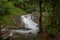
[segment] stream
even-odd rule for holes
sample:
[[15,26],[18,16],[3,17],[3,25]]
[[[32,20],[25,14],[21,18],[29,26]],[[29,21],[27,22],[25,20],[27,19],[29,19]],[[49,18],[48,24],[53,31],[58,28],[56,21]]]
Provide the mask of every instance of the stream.
[[[23,15],[22,14],[21,19],[25,26],[23,26],[27,29],[16,29],[18,30],[14,29],[11,29],[11,31],[9,35],[10,36],[12,36],[14,32],[16,33],[20,33],[24,34],[31,33],[35,35],[39,32],[39,25],[32,20],[35,18],[30,15],[32,14],[26,14],[28,15]],[[5,29],[0,30],[3,32],[7,30]]]
[[22,14],[21,19],[25,25],[25,29],[26,28],[31,30],[22,30],[24,29],[15,30],[15,32],[22,33],[30,33],[37,34],[39,32],[39,28],[37,23],[33,22],[32,19],[31,14],[26,14],[28,15],[23,15]]

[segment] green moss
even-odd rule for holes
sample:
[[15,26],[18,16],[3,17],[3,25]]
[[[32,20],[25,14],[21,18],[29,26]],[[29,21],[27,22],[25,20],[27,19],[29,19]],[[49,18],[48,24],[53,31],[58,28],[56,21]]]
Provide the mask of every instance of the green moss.
[[9,13],[12,15],[20,15],[20,16],[24,14],[26,14],[26,12],[19,8],[15,8],[17,7],[14,8],[9,10]]
[[1,17],[0,20],[1,22],[2,20],[3,24],[10,25],[11,23],[10,18],[9,18],[5,16],[3,17]]

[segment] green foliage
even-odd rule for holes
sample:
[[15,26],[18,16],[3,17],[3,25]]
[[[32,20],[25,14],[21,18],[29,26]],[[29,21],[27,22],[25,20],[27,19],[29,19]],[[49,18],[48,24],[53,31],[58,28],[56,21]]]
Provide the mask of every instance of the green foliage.
[[26,14],[26,12],[19,8],[13,7],[15,8],[13,8],[9,10],[9,14],[16,15],[20,15],[20,16],[24,14]]
[[[57,11],[60,11],[56,9],[60,9],[59,7],[60,1],[58,0],[42,0],[42,9],[44,13],[42,14],[43,16],[42,15],[43,27],[46,31],[47,30],[49,35],[57,35],[58,31],[57,29],[58,27],[59,22],[56,22],[60,19],[57,19],[60,14],[59,15],[60,12]],[[47,14],[48,12],[48,16]],[[58,13],[57,14],[57,12],[58,12]]]
[[2,24],[5,23],[3,24],[9,25],[13,22],[10,21],[10,18],[6,17],[5,15],[4,17],[0,17],[0,22],[1,20]]
[[8,25],[11,24],[10,20],[11,19],[5,16],[14,15],[19,15],[20,16],[29,12],[36,10],[38,10],[38,4],[37,0],[0,0],[0,20],[4,23]]
[[[25,11],[26,12],[31,12],[37,10],[38,10],[39,6],[38,1],[36,0],[0,0],[0,8],[1,12],[0,13],[1,15],[5,15],[9,14],[11,10],[14,11],[12,10],[16,10],[17,14],[18,13],[17,9],[20,10],[21,9]],[[3,5],[2,6],[2,4],[3,4]],[[12,12],[12,14],[13,14],[13,13]]]
[[58,31],[57,28],[55,28],[49,27],[48,30],[48,34],[51,35],[57,35]]
[[32,12],[30,11],[38,10],[36,9],[40,6],[37,5],[39,5],[37,1],[35,0],[9,0],[13,2],[14,2],[15,7],[21,8],[22,9],[27,12]]
[[[4,2],[2,0],[0,7],[0,15],[3,16],[4,15],[8,15],[10,9],[12,9],[14,7],[12,2],[6,2],[2,3]],[[3,5],[1,4],[3,3]]]

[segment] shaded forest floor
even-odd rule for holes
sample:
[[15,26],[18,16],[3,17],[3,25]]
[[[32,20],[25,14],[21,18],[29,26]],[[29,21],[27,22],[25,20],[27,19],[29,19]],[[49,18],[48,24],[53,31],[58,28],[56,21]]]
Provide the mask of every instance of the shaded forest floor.
[[[54,37],[49,37],[47,32],[42,32],[39,34],[34,36],[33,34],[25,34],[15,33],[15,31],[12,37],[10,37],[10,40],[60,40],[60,33],[56,34],[58,35]],[[7,37],[6,35],[5,37]],[[8,40],[9,40],[9,39],[8,38]]]
[[34,35],[29,35],[28,33],[28,36],[16,33],[11,40],[60,40],[60,36],[58,34],[57,36],[53,38],[49,38],[49,37],[46,32],[43,32],[41,33],[35,37],[32,36]]
[[57,38],[58,34],[56,37],[53,38],[53,37],[50,38],[46,32],[42,32],[41,34],[40,32],[39,39],[40,40],[56,40],[60,40],[60,38],[58,39],[58,36]]

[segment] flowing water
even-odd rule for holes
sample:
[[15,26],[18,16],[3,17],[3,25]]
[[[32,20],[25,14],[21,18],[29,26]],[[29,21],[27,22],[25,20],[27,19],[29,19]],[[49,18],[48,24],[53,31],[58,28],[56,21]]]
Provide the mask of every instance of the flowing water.
[[32,18],[35,18],[30,16],[32,15],[30,14],[26,14],[28,15],[23,15],[22,14],[21,19],[25,25],[25,28],[29,28],[31,30],[25,30],[21,29],[19,30],[15,30],[15,32],[22,33],[31,33],[36,34],[40,31],[39,30],[38,24],[32,21]]
[[[17,37],[19,40],[21,39],[26,40],[31,40],[29,39],[36,40],[37,38],[37,34],[39,31],[39,25],[32,20],[35,18],[30,15],[32,14],[26,14],[28,15],[23,15],[22,14],[21,19],[24,24],[24,27],[27,29],[10,29],[9,33],[7,32],[6,34],[5,32],[3,38],[6,39],[9,37],[12,37],[13,35]],[[9,29],[2,29],[1,31],[3,32]],[[15,33],[19,33],[19,35],[13,34]],[[18,38],[18,36],[22,36],[20,37]],[[7,34],[8,34],[8,35],[7,36]],[[31,36],[32,36],[32,37],[31,38]],[[13,37],[13,38],[14,38],[15,37]]]
[[[26,15],[22,15],[21,18],[22,22],[26,25],[24,26],[26,29],[30,29],[29,30],[21,29],[16,29],[18,30],[14,29],[10,30],[12,31],[10,35],[14,34],[13,33],[13,32],[20,33],[26,33],[24,34],[29,33],[36,34],[40,31],[39,30],[38,24],[31,20],[35,18],[30,15],[32,14],[28,14]],[[3,32],[5,29],[2,29]]]

